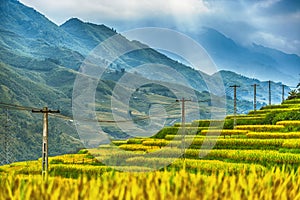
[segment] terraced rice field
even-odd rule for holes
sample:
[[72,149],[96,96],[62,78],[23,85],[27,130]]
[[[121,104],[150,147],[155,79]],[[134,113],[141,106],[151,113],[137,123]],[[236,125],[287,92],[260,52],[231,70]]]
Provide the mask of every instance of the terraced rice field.
[[178,123],[171,127],[166,127],[151,138],[132,138],[125,140],[117,140],[108,145],[102,145],[98,148],[81,150],[78,154],[61,155],[50,158],[49,175],[47,181],[41,177],[40,161],[30,161],[16,163],[0,167],[0,199],[40,199],[42,195],[44,199],[184,199],[300,199],[300,178],[299,174],[300,158],[300,118],[299,104],[292,101],[285,101],[283,104],[264,108],[255,114],[251,112],[247,115],[237,116],[237,127],[231,127],[234,116],[228,116],[223,122],[218,120],[199,120],[189,123],[185,130]]

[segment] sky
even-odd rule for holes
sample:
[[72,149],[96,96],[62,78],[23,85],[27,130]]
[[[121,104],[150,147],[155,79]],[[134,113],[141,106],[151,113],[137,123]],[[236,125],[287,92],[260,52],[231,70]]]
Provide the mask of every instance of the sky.
[[184,33],[190,35],[196,34],[203,26],[214,28],[230,38],[246,46],[254,43],[280,50],[286,53],[296,54],[300,56],[300,0],[162,0],[61,0],[57,1],[51,0],[19,0],[24,4],[35,9],[40,12],[55,23],[59,25],[71,18],[75,17],[87,22],[99,24],[104,24],[121,32],[136,28],[153,27],[170,28]]

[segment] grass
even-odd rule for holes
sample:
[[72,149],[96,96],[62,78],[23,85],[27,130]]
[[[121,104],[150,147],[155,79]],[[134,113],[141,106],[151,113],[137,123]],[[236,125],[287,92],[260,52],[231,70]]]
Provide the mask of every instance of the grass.
[[[41,175],[41,160],[15,163],[0,167],[0,199],[38,199],[42,196],[46,199],[173,199],[294,199],[300,199],[300,178],[298,174],[300,165],[300,135],[298,131],[299,120],[293,110],[298,108],[298,104],[289,102],[280,105],[271,106],[261,109],[265,113],[260,113],[238,116],[241,124],[232,129],[222,130],[212,126],[208,131],[208,126],[219,123],[221,121],[200,120],[190,123],[186,128],[186,134],[183,140],[182,130],[179,123],[163,129],[151,138],[134,138],[112,141],[112,145],[102,145],[98,148],[81,150],[78,154],[70,154],[57,156],[49,158],[49,177],[44,181]],[[225,126],[229,127],[234,117],[228,116],[225,121]],[[277,124],[265,123],[269,120],[276,121]],[[285,112],[276,112],[281,108]],[[217,133],[221,135],[207,137]]]

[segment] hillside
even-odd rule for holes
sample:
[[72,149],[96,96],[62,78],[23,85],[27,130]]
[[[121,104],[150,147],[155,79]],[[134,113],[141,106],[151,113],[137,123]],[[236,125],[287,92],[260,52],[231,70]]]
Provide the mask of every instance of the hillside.
[[[202,77],[204,77],[214,85],[214,77],[186,66],[137,41],[130,41],[114,30],[104,25],[98,25],[81,21],[75,18],[71,19],[59,27],[40,13],[22,4],[16,0],[0,1],[0,12],[4,19],[0,21],[0,95],[0,103],[12,104],[23,107],[40,109],[45,106],[51,109],[60,109],[62,117],[50,116],[49,124],[51,155],[74,152],[83,146],[75,129],[75,125],[72,121],[72,99],[74,83],[79,68],[89,52],[102,41],[117,34],[122,42],[113,44],[118,48],[123,45],[133,47],[142,47],[143,49],[126,54],[112,63],[99,82],[96,91],[95,97],[96,119],[100,121],[113,121],[111,102],[112,91],[122,76],[128,76],[135,80],[142,82],[154,82],[158,84],[145,84],[138,90],[125,84],[121,85],[123,94],[131,94],[129,110],[123,110],[127,107],[119,98],[117,104],[122,107],[119,113],[126,114],[130,113],[139,125],[147,125],[148,121],[139,119],[149,117],[150,108],[152,104],[159,104],[167,108],[167,114],[172,115],[166,119],[166,126],[180,121],[180,108],[178,104],[172,107],[177,98],[168,88],[159,86],[171,84],[176,89],[189,97],[189,89],[181,84],[177,77],[167,73],[160,75],[149,68],[142,73],[135,72],[134,67],[148,63],[168,66],[183,76],[194,91],[199,103],[199,112],[186,118],[190,121],[195,120],[197,115],[204,119],[210,117],[212,109],[210,98],[214,97],[220,101],[227,100],[226,113],[232,113],[233,107],[232,91],[228,90],[227,97],[219,97],[206,91],[207,86]],[[1,106],[0,115],[0,128],[1,140],[0,151],[4,154],[9,153],[13,156],[7,162],[34,159],[40,157],[41,147],[42,116],[30,113],[31,109],[23,110],[16,110],[14,106]],[[252,95],[250,86],[251,80],[235,73],[225,72],[220,72],[223,77],[225,88],[236,80],[244,89],[238,93],[238,113],[245,113],[252,108]],[[101,124],[102,128],[113,139],[129,138],[128,134],[124,133],[117,125],[111,122]],[[259,92],[260,97],[258,107],[262,107],[266,97],[264,90]],[[280,102],[280,92],[276,89],[273,95],[273,103]],[[5,143],[5,137],[10,143],[9,148]],[[265,84],[255,80],[260,85]],[[195,112],[191,107],[190,113]],[[91,120],[92,113],[87,119]],[[280,84],[276,83],[277,89]],[[6,125],[7,118],[9,127]]]
[[[220,197],[220,190],[223,191],[222,199],[226,193],[226,199],[238,198],[243,199],[257,196],[261,199],[296,199],[299,195],[299,174],[300,156],[299,152],[300,136],[300,99],[285,100],[281,105],[266,106],[256,112],[251,111],[246,115],[237,115],[237,125],[234,129],[228,126],[231,122],[234,116],[227,116],[225,122],[225,129],[221,130],[216,126],[220,121],[212,120],[196,120],[186,126],[184,139],[180,124],[165,128],[153,137],[149,138],[132,138],[125,140],[114,140],[110,144],[102,145],[97,148],[80,150],[77,154],[62,155],[49,158],[50,165],[47,179],[43,179],[41,175],[41,160],[13,163],[9,165],[0,166],[0,191],[5,191],[12,187],[13,192],[0,192],[0,198],[18,198],[24,195],[31,198],[35,197],[39,198],[41,194],[48,195],[49,199],[53,199],[57,196],[67,198],[76,198],[80,195],[81,199],[94,199],[99,195],[123,197],[130,196],[135,199],[147,198],[151,191],[156,198],[167,198],[194,199],[200,196],[208,199]],[[102,189],[110,186],[113,190]],[[200,184],[202,189],[198,190]],[[206,191],[210,191],[209,196]],[[22,187],[35,189],[26,189]]]

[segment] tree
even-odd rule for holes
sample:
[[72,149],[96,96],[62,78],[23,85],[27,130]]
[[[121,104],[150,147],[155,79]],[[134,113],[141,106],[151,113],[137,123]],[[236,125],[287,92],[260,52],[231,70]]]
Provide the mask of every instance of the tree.
[[290,91],[289,94],[288,98],[286,99],[291,99],[300,98],[300,82],[299,82],[296,87],[296,89]]
[[292,90],[289,92],[289,95],[287,99],[290,100],[288,99],[293,99],[297,98],[297,96],[298,94],[296,89]]

